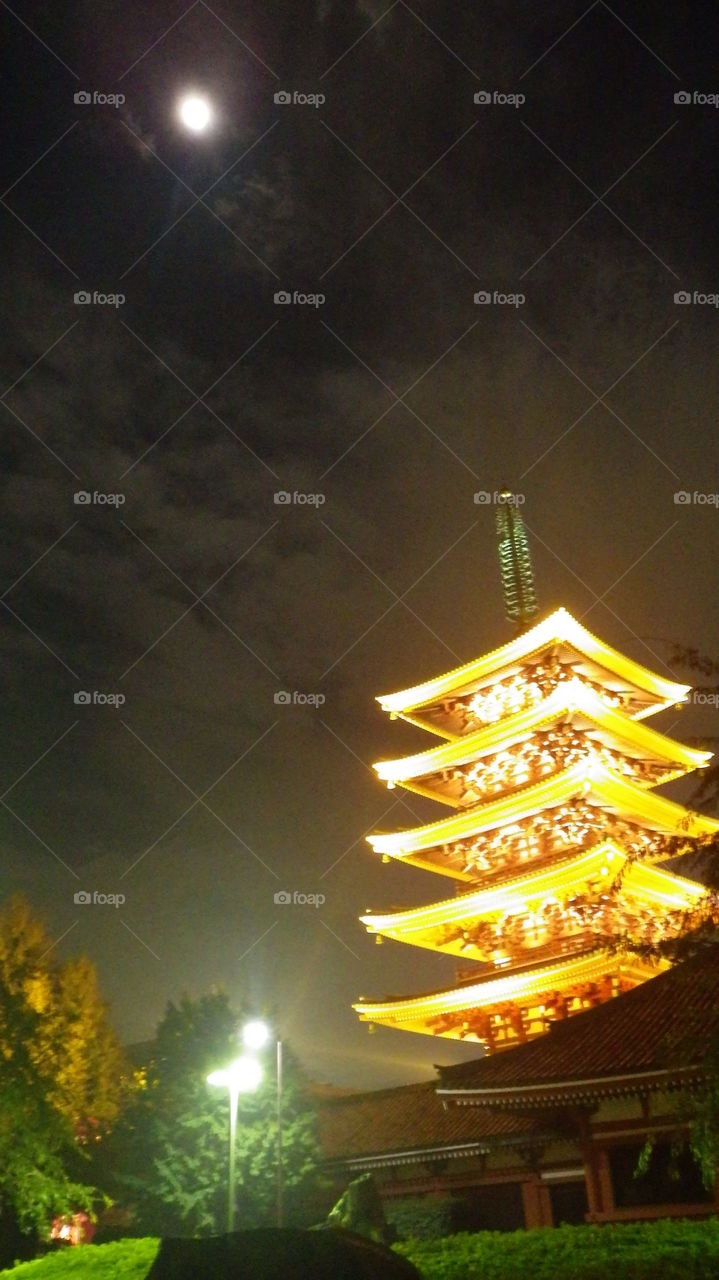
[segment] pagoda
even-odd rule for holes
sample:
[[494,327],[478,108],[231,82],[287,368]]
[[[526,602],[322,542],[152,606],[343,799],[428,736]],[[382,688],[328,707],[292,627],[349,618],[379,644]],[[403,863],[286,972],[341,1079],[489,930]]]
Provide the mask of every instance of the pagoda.
[[659,676],[604,644],[562,608],[530,626],[537,608],[525,531],[511,495],[504,490],[497,518],[501,567],[507,613],[520,632],[514,640],[468,664],[416,686],[378,699],[384,710],[442,739],[439,745],[405,758],[377,763],[373,768],[389,788],[400,786],[435,801],[450,811],[427,825],[368,837],[375,854],[452,879],[455,893],[421,908],[362,916],[368,933],[457,957],[456,985],[424,995],[360,1001],[354,1006],[362,1021],[478,1043],[491,1053],[543,1035],[552,1023],[619,995],[668,968],[668,960],[655,958],[657,943],[677,936],[706,909],[705,887],[656,864],[692,849],[696,840],[719,832],[719,823],[654,793],[654,788],[707,765],[712,753],[691,749],[644,724],[645,718],[684,701],[690,688]]

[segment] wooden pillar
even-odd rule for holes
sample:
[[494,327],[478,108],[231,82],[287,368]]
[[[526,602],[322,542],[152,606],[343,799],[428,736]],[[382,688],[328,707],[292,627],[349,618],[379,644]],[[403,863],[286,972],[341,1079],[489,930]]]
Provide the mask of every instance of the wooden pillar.
[[529,1229],[553,1225],[549,1189],[538,1177],[521,1183],[521,1189],[525,1223],[525,1228]]
[[608,1157],[604,1149],[596,1147],[590,1138],[583,1146],[583,1156],[588,1208],[589,1215],[611,1213],[614,1208],[613,1192]]

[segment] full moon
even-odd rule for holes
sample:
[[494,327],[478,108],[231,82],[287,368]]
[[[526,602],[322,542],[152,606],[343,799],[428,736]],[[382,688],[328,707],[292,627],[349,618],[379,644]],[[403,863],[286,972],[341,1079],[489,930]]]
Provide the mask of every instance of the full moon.
[[212,112],[209,102],[204,98],[198,95],[188,95],[180,100],[178,112],[181,123],[190,131],[199,133],[205,131],[212,119]]

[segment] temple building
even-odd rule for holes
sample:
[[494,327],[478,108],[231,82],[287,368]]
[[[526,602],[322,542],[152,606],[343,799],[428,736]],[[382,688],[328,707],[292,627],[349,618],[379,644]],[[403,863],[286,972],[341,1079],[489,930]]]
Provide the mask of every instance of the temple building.
[[631,990],[669,965],[650,950],[696,924],[709,907],[703,886],[656,864],[694,849],[697,840],[719,832],[719,823],[654,793],[657,787],[707,765],[712,754],[689,748],[646,725],[648,717],[684,701],[690,688],[654,673],[603,643],[562,607],[529,628],[527,619],[536,612],[526,541],[518,514],[508,505],[499,509],[500,556],[508,615],[520,626],[520,635],[498,649],[424,683],[377,699],[384,710],[441,739],[440,744],[408,757],[375,764],[380,780],[435,800],[446,812],[435,821],[412,829],[371,835],[368,842],[379,857],[426,870],[453,882],[454,892],[417,909],[366,914],[361,918],[369,934],[457,957],[456,982],[451,988],[399,999],[360,999],[354,1007],[363,1021],[476,1043],[489,1054],[537,1038],[553,1024]]
[[[617,999],[550,1026],[548,1034],[505,1053],[489,1055],[454,1066],[437,1068],[440,1079],[367,1093],[338,1092],[318,1100],[320,1140],[328,1172],[340,1191],[351,1178],[371,1171],[380,1189],[387,1217],[406,1233],[442,1234],[454,1230],[508,1230],[586,1222],[601,1223],[719,1214],[719,1177],[708,1187],[682,1141],[688,1137],[694,1095],[706,1085],[716,1088],[713,1062],[719,1043],[719,967],[716,944],[708,947]],[[640,1168],[640,1156],[648,1141],[654,1149],[645,1169]]]

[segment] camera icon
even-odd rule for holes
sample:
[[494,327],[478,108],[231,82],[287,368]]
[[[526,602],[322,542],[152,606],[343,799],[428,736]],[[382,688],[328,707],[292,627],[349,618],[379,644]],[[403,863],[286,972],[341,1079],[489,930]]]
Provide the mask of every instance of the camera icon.
[[288,891],[279,891],[274,894],[274,903],[277,904],[286,905],[292,903],[292,894]]
[[474,303],[484,305],[490,304],[492,299],[490,291],[483,290],[474,293]]
[[674,294],[674,304],[686,305],[691,303],[692,299],[691,294],[687,291],[679,291]]
[[492,95],[489,91],[483,90],[485,91],[479,91],[474,94],[474,100],[475,104],[480,104],[485,105],[491,103],[492,99]]
[[90,292],[86,291],[79,291],[74,294],[73,300],[75,304],[87,305],[92,303],[92,296]]
[[89,491],[76,491],[73,496],[73,501],[75,505],[87,505],[91,503],[91,495]]
[[289,705],[292,701],[292,697],[290,693],[286,691],[279,691],[274,694],[274,703],[277,705]]
[[277,505],[287,505],[291,503],[292,497],[291,493],[287,491],[276,491],[274,495],[274,503]]
[[491,493],[484,491],[479,491],[474,494],[474,503],[478,505],[488,505],[491,501]]
[[79,891],[74,893],[74,903],[83,905],[92,904],[92,894],[86,891]]
[[73,697],[74,704],[79,705],[89,705],[92,701],[92,695],[86,691],[79,691],[74,694]]
[[86,91],[79,91],[74,94],[74,104],[88,104],[92,102],[92,97],[90,93]]
[[279,91],[274,94],[274,103],[284,105],[290,104],[292,101],[292,96],[290,92],[286,91]]
[[292,299],[290,293],[286,291],[278,291],[274,293],[274,303],[277,304],[286,305],[291,304]]
[[691,494],[687,491],[678,491],[674,493],[674,503],[678,505],[683,505],[691,503]]
[[690,104],[692,99],[690,93],[686,91],[679,91],[674,94],[674,104]]

